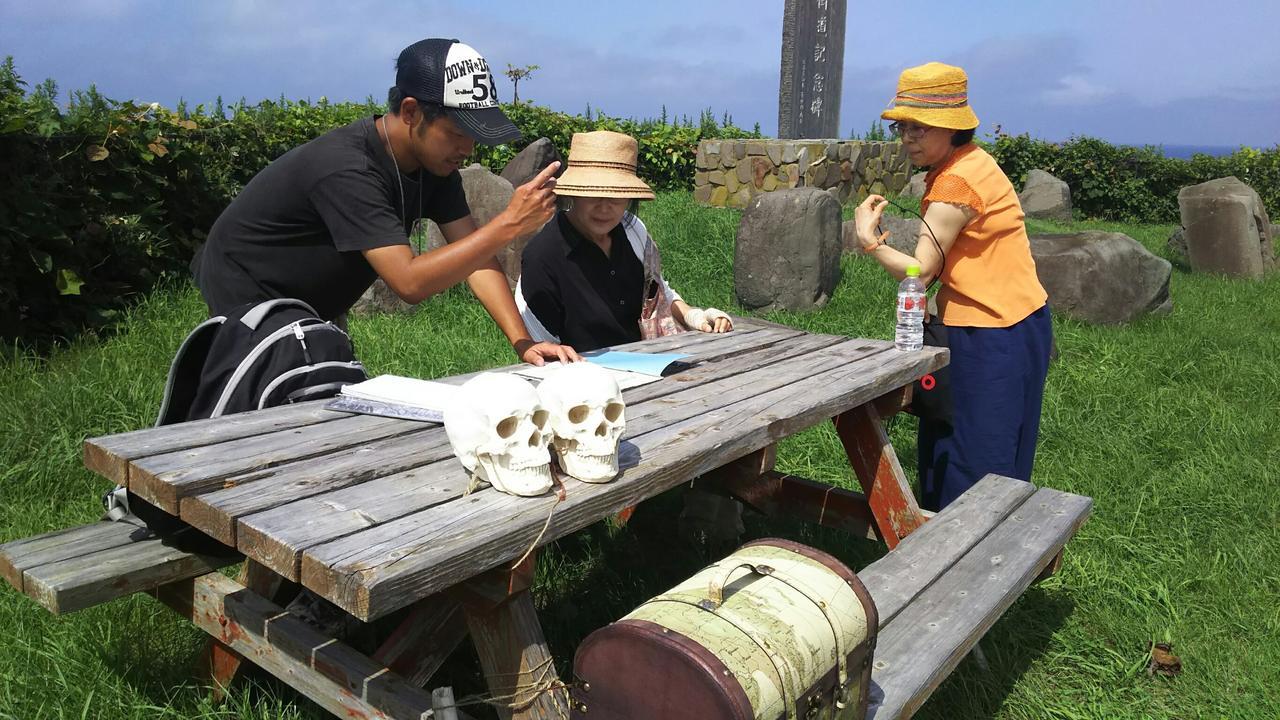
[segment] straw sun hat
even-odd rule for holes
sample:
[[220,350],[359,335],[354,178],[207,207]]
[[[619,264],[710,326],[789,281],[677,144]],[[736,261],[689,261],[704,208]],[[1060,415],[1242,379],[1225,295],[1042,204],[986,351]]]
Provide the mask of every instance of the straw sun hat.
[[908,121],[927,126],[958,130],[974,129],[978,126],[979,120],[968,104],[967,85],[967,75],[961,68],[936,62],[905,69],[900,75],[896,94],[890,107],[881,114],[882,118],[895,121]]
[[555,193],[562,196],[623,198],[628,199],[651,199],[655,197],[649,186],[636,175],[638,149],[637,140],[627,135],[609,131],[595,131],[584,133],[576,133],[572,136],[567,169],[556,182]]

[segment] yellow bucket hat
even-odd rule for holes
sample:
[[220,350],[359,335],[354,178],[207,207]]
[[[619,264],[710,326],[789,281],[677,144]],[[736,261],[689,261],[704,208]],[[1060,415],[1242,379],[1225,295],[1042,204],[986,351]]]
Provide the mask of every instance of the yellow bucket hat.
[[896,94],[889,108],[881,114],[882,118],[895,121],[908,121],[933,127],[958,130],[974,129],[978,126],[979,120],[968,104],[967,85],[967,76],[963,69],[937,62],[930,63],[906,69],[900,75]]
[[568,159],[568,168],[556,182],[555,191],[559,196],[600,197],[634,199],[654,199],[654,194],[650,187],[636,175],[638,154],[638,142],[630,136],[612,131],[594,131],[585,133],[573,133]]

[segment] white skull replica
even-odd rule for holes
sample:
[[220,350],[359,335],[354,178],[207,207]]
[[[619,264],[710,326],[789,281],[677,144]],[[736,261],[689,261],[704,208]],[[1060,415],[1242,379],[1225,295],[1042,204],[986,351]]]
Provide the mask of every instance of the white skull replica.
[[537,390],[542,404],[550,412],[550,426],[554,435],[552,442],[561,466],[566,473],[585,482],[603,483],[612,479],[619,473],[618,446],[625,427],[625,405],[617,382],[607,370],[586,361],[560,366],[541,382]]
[[539,402],[538,394],[527,381],[509,374],[483,373],[462,384],[455,401],[445,410],[445,429],[455,454],[462,464],[479,479],[488,482],[499,491],[522,496],[537,496],[550,489],[553,483],[550,469],[548,413]]

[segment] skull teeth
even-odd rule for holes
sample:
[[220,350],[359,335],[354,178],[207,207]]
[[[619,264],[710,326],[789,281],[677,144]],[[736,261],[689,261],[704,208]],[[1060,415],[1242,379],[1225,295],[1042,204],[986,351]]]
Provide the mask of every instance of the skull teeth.
[[533,496],[540,495],[552,487],[553,482],[549,462],[521,467],[512,467],[487,463],[485,479],[498,490],[520,496]]
[[577,452],[564,452],[559,454],[560,462],[565,471],[570,475],[584,482],[605,482],[614,478],[618,473],[618,458],[617,453],[602,455],[594,455]]

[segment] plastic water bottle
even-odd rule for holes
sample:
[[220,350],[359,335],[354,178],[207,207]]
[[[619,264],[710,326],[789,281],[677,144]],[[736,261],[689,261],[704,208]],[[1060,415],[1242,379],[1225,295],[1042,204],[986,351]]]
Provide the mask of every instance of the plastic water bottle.
[[906,267],[906,276],[900,284],[897,295],[895,348],[902,351],[917,351],[923,348],[923,323],[927,302],[924,283],[920,280],[920,265],[913,264]]

